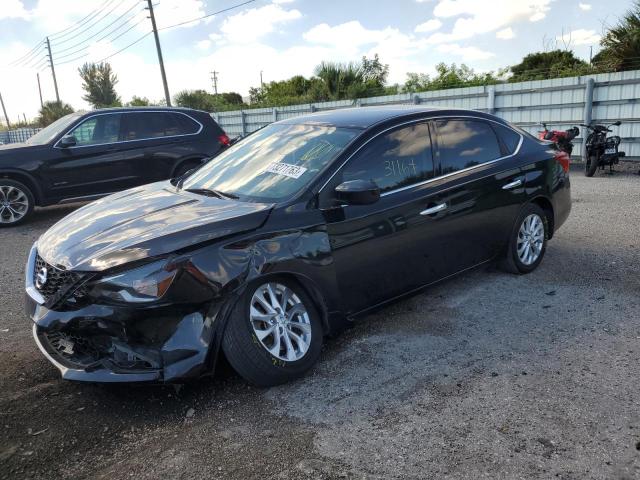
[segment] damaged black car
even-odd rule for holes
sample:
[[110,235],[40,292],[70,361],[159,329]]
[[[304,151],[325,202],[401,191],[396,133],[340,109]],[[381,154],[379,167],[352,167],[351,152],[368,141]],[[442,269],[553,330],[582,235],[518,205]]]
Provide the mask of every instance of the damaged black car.
[[223,353],[234,369],[249,382],[262,386],[279,384],[305,374],[318,360],[324,339],[350,325],[357,316],[475,266],[496,260],[511,273],[530,273],[541,263],[549,239],[567,218],[571,207],[567,156],[498,118],[481,112],[413,106],[359,108],[320,113],[274,123],[245,138],[197,170],[182,177],[121,192],[82,207],[51,227],[32,247],[26,269],[26,308],[38,347],[65,379],[95,382],[176,382],[211,374]]

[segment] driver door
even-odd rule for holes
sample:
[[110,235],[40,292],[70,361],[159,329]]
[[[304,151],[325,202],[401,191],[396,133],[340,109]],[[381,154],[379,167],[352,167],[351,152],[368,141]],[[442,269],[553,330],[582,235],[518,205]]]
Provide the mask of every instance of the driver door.
[[[434,166],[429,123],[422,121],[382,133],[364,146],[345,164],[324,189],[321,202],[329,207],[324,210],[339,289],[342,294],[343,309],[348,314],[352,314],[407,292],[439,278],[442,270],[442,242],[436,226],[440,218],[439,212],[427,213],[437,205],[438,198],[424,182],[434,177]],[[332,197],[335,187],[340,183],[356,179],[371,180],[381,188],[381,199],[369,205],[337,205]]]

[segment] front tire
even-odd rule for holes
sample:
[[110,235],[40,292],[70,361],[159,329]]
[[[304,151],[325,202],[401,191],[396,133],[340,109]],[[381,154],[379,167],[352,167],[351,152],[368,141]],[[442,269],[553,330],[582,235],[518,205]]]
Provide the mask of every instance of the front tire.
[[0,228],[16,226],[26,220],[33,212],[35,201],[33,194],[29,188],[20,182],[8,179],[0,179]]
[[548,237],[548,221],[544,211],[537,205],[533,204],[529,204],[523,208],[517,219],[508,245],[506,255],[502,264],[503,269],[511,273],[520,274],[526,274],[531,272],[536,269],[543,259],[546,249]]
[[321,318],[312,300],[298,283],[288,278],[278,278],[253,282],[238,301],[229,319],[222,342],[222,348],[230,364],[245,380],[257,386],[266,387],[282,384],[301,376],[315,364],[320,354],[323,338]]
[[598,167],[599,162],[598,160],[598,156],[595,154],[588,154],[587,159],[585,166],[585,175],[588,177],[593,177]]

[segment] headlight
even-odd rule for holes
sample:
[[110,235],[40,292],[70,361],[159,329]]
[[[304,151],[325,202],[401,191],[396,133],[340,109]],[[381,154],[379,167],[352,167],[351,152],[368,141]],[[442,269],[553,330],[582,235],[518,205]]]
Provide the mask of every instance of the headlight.
[[120,302],[151,302],[160,299],[167,291],[171,285],[177,273],[177,269],[167,268],[167,260],[162,260],[128,271],[103,278],[93,283],[90,293],[92,297],[105,298]]

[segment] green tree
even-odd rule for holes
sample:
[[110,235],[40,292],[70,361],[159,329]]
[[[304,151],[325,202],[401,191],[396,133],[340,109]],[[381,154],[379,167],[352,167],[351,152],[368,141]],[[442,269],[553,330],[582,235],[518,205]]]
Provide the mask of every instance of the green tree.
[[588,63],[576,57],[572,51],[560,50],[555,50],[547,52],[537,52],[526,55],[520,63],[509,68],[512,75],[509,79],[510,82],[518,82],[532,80],[542,80],[552,78],[581,75],[592,73],[593,70]]
[[121,101],[115,90],[115,86],[118,82],[117,75],[113,72],[110,63],[103,62],[99,64],[93,63],[86,63],[81,67],[78,70],[83,82],[82,86],[86,93],[82,98],[89,103],[95,108],[103,108],[108,107],[121,106]]
[[495,73],[493,72],[477,73],[471,68],[463,64],[458,66],[454,63],[450,65],[444,63],[440,63],[435,66],[436,74],[433,78],[426,74],[418,73],[408,73],[403,90],[406,92],[417,92],[462,87],[466,87],[487,85],[499,83],[502,72]]
[[74,110],[70,105],[63,102],[51,101],[46,101],[43,105],[39,112],[38,123],[41,127],[45,127],[64,116],[74,112]]
[[602,39],[600,44],[603,48],[593,59],[594,66],[600,71],[621,71],[637,69],[640,64],[638,61],[640,57],[640,1],[636,0],[632,9],[627,12],[622,18],[617,25],[609,29]]
[[230,110],[241,108],[245,106],[240,95],[235,92],[222,93],[215,95],[203,90],[199,89],[197,90],[184,90],[175,95],[174,99],[174,103],[179,106],[210,112]]
[[132,107],[142,107],[151,105],[151,103],[149,99],[145,97],[139,97],[135,95],[134,94],[131,101],[127,103],[127,106]]

